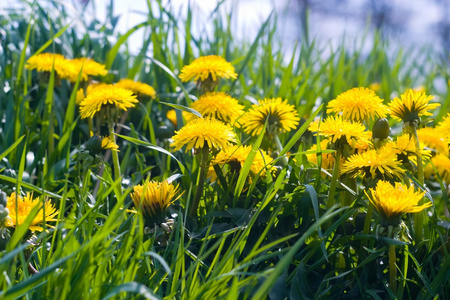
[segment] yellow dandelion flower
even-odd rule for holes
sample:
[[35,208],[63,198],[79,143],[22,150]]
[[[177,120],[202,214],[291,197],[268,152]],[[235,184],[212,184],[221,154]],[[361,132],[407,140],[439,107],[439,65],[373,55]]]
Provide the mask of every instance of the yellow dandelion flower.
[[420,92],[416,92],[410,89],[400,96],[400,98],[396,97],[389,104],[389,108],[391,116],[396,119],[405,122],[410,122],[415,120],[420,123],[420,116],[432,116],[432,114],[427,111],[433,109],[441,105],[438,103],[430,103],[428,102],[434,98],[434,96],[428,96],[424,93]]
[[[211,162],[212,165],[220,165],[229,164],[231,168],[237,171],[240,171],[248,157],[252,149],[252,146],[239,146],[235,145],[221,150],[217,155]],[[266,151],[262,150],[258,150],[250,168],[251,175],[254,176],[261,172],[261,176],[266,176],[266,168],[270,171],[274,171],[275,170],[274,166],[270,167],[268,165],[273,159],[268,155]]]
[[78,105],[84,100],[85,96],[84,90],[81,88],[79,89],[78,90],[76,96],[76,104]]
[[233,66],[223,58],[214,54],[209,56],[205,56],[195,59],[192,63],[188,65],[183,67],[181,71],[180,78],[183,82],[187,82],[193,80],[198,81],[196,80],[204,81],[210,78],[213,82],[221,78],[231,78],[236,79],[237,75]]
[[445,118],[438,124],[436,128],[441,132],[442,136],[446,137],[446,142],[449,143],[450,143],[450,114],[449,112]]
[[288,104],[288,100],[283,100],[280,98],[272,98],[270,99],[259,100],[259,104],[252,105],[251,109],[245,113],[239,122],[246,133],[254,136],[260,134],[267,119],[268,119],[267,127],[269,131],[274,130],[280,132],[293,130],[299,123],[299,119],[297,111],[293,105]]
[[127,110],[127,108],[134,107],[138,101],[132,91],[124,89],[111,85],[104,85],[93,89],[80,104],[80,112],[81,118],[91,118],[105,106],[112,106],[122,110]]
[[65,76],[68,80],[72,82],[77,82],[78,77],[81,70],[81,76],[80,81],[87,81],[89,76],[104,76],[108,74],[108,72],[103,64],[98,63],[91,59],[87,58],[77,58],[75,59],[69,60],[69,64],[73,67],[73,71]]
[[108,136],[106,136],[102,138],[102,146],[101,144],[102,149],[106,150],[109,149],[113,151],[119,151],[118,148],[119,148],[117,144],[111,140],[112,139]]
[[116,86],[133,91],[136,95],[138,95],[147,96],[153,99],[157,98],[156,97],[156,92],[153,87],[145,83],[140,82],[138,81],[134,81],[130,79],[121,79],[120,81],[115,84]]
[[356,141],[355,146],[354,146],[358,153],[360,153],[364,152],[368,150],[373,147],[372,138],[372,131],[368,130],[361,135],[359,140]]
[[108,85],[104,83],[91,83],[86,89],[86,93],[85,95],[84,89],[80,88],[77,92],[76,99],[76,104],[79,105],[86,97],[86,95],[89,95],[92,91],[94,89],[98,87],[104,87]]
[[336,143],[337,141],[342,139],[347,142],[350,146],[355,147],[358,145],[363,145],[368,142],[371,136],[370,132],[366,131],[365,127],[363,124],[356,122],[351,122],[343,119],[343,117],[338,115],[339,116],[331,116],[326,119],[321,123],[319,129],[319,122],[312,122],[309,127],[309,130],[327,138],[333,143]]
[[75,71],[74,67],[70,64],[68,59],[66,59],[63,55],[59,54],[47,53],[43,53],[31,56],[28,60],[25,66],[28,70],[33,70],[35,69],[40,72],[51,72],[53,66],[56,73],[61,78],[66,78]]
[[89,151],[91,155],[95,155],[100,153],[103,150],[107,150],[118,151],[119,148],[117,144],[111,140],[112,139],[108,136],[103,137],[97,134],[94,135],[92,131],[90,133],[90,137],[86,144],[85,148]]
[[362,88],[354,88],[338,95],[336,99],[329,102],[328,104],[327,113],[333,112],[342,114],[343,118],[346,119],[356,121],[362,121],[368,118],[376,118],[374,117],[384,118],[388,111],[387,107],[384,105],[382,100],[377,96],[372,89],[360,87]]
[[382,179],[390,178],[389,179],[401,178],[404,171],[401,167],[400,163],[397,159],[395,152],[389,151],[386,147],[378,150],[369,150],[363,153],[351,155],[343,165],[341,171],[341,175],[348,174],[354,177],[361,175],[366,178],[370,177],[373,179],[377,178]]
[[391,141],[387,143],[384,147],[386,151],[393,151],[398,156],[398,160],[402,161],[402,157],[407,160],[409,156],[415,157],[420,154],[421,154],[424,159],[429,159],[432,153],[428,150],[421,150],[424,148],[417,149],[416,144],[414,138],[407,134],[402,134],[401,136],[397,137],[396,141]]
[[449,154],[449,149],[447,141],[444,138],[445,134],[442,134],[442,133],[439,129],[430,127],[425,127],[417,131],[418,137],[419,137],[419,141],[425,145],[425,146],[435,150],[437,152],[447,155]]
[[373,82],[375,83],[371,83],[369,86],[369,89],[374,90],[372,91],[378,92],[381,88],[381,84],[378,82]]
[[169,120],[176,128],[177,124],[177,122],[176,111],[174,109],[170,109],[172,110],[167,111],[166,116],[168,120],[169,118]]
[[[431,163],[434,165],[442,180],[448,184],[450,183],[450,158],[446,155],[442,154],[438,154],[431,159]],[[433,168],[431,164],[427,164],[424,169],[424,174],[426,178],[430,178],[431,176],[435,174],[434,168]]]
[[[322,166],[321,164],[322,169],[324,169],[329,170],[333,168],[335,161],[335,159],[332,153],[322,153],[321,157],[322,159]],[[306,154],[308,161],[315,165],[317,165],[318,164],[317,155],[316,153],[312,153],[310,154]],[[324,150],[328,148],[329,141],[327,139],[323,139],[321,142],[321,150]],[[308,148],[308,152],[317,151],[317,146],[315,143],[309,150]]]
[[182,195],[179,192],[179,185],[175,185],[166,181],[161,182],[151,181],[147,181],[140,185],[133,186],[133,191],[130,195],[135,206],[138,210],[142,211],[144,217],[148,225],[160,224],[164,222],[167,209],[171,205]]
[[[214,92],[212,93],[207,93],[203,95],[196,101],[191,104],[191,107],[200,113],[205,117],[214,118],[226,123],[232,123],[240,116],[244,113],[243,106],[239,104],[238,100],[222,92]],[[187,113],[187,123],[198,117],[193,114]]]
[[426,91],[426,90],[425,86],[421,85],[422,86],[417,86],[413,88],[413,91],[423,93],[427,92]]
[[415,192],[413,185],[409,186],[396,182],[394,187],[391,183],[381,180],[377,182],[376,189],[370,188],[371,196],[366,193],[366,194],[370,201],[381,215],[385,225],[398,225],[400,222],[400,218],[403,213],[414,213],[419,212],[427,208],[432,206],[432,202],[428,202],[421,205],[419,203],[426,192]]
[[[33,208],[38,205],[42,205],[38,198],[34,199],[31,193],[27,193],[25,197],[17,196],[15,192],[13,192],[10,197],[7,197],[7,207],[9,211],[9,217],[6,222],[6,227],[11,227],[23,224],[25,220],[28,216]],[[57,221],[56,216],[58,215],[59,211],[54,207],[50,201],[44,201],[44,209],[41,208],[31,223],[29,229],[33,231],[43,231],[43,228],[38,224],[43,224],[45,220],[45,222],[53,221]]]
[[192,121],[184,126],[172,137],[173,142],[170,146],[175,147],[174,151],[177,151],[186,145],[186,152],[193,148],[200,149],[204,147],[206,142],[209,148],[222,149],[228,147],[230,143],[234,143],[236,140],[232,127],[221,122],[215,119],[199,118]]

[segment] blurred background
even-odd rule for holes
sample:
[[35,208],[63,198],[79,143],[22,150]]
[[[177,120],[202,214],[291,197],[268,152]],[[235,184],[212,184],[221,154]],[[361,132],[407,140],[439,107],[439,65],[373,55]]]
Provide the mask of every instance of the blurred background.
[[[170,1],[162,0],[162,5],[172,5],[179,14],[180,20],[184,20],[189,5],[194,13],[192,33],[207,33],[210,16],[220,3],[220,9],[231,12],[231,27],[236,37],[251,41],[256,35],[260,27],[273,11],[273,17],[276,21],[276,36],[288,57],[296,43],[306,39],[314,41],[323,47],[337,47],[344,40],[351,43],[360,42],[362,37],[366,37],[362,49],[371,50],[372,37],[376,29],[381,33],[381,37],[395,49],[413,47],[431,47],[436,53],[447,54],[450,49],[450,0],[282,0],[174,0]],[[69,0],[65,1],[55,1],[65,4],[73,15],[75,21],[82,19],[86,20],[93,19],[104,20],[107,15],[107,10],[112,7],[114,16],[118,17],[116,29],[123,33],[138,23],[145,21],[149,3],[156,8],[160,1],[150,0]],[[0,12],[5,13],[12,7],[27,6],[26,1],[2,0],[0,4]],[[136,51],[142,44],[143,34],[136,33],[130,38],[130,52]],[[49,0],[36,0],[41,4],[45,4]],[[185,24],[179,23],[180,29]]]

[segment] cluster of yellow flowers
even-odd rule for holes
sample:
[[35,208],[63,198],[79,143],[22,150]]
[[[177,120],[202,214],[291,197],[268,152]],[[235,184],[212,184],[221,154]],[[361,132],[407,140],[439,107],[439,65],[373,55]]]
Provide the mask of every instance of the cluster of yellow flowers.
[[40,72],[51,72],[52,68],[61,79],[66,79],[75,83],[80,75],[80,81],[87,81],[90,76],[105,76],[108,72],[103,64],[98,63],[88,58],[67,59],[62,54],[44,53],[36,55],[32,56],[29,58],[25,67],[30,70],[34,70],[35,69]]
[[[342,160],[337,175],[343,177],[356,178],[361,175],[364,180],[376,181],[376,188],[371,190],[370,200],[381,214],[387,218],[406,212],[415,212],[430,207],[430,203],[418,204],[423,197],[422,193],[416,193],[409,183],[401,183],[407,171],[414,172],[423,161],[427,162],[424,172],[427,177],[438,176],[447,183],[450,183],[450,164],[448,144],[450,140],[450,113],[436,128],[428,127],[420,129],[421,117],[432,115],[429,111],[440,105],[429,101],[434,98],[421,91],[409,90],[386,105],[371,88],[354,88],[341,94],[328,103],[327,111],[329,115],[325,120],[312,122],[308,129],[321,137],[320,148],[336,150],[335,154],[328,152],[321,155],[321,167],[330,170]],[[176,152],[184,147],[186,152],[193,149],[206,151],[210,156],[208,164],[223,166],[229,165],[232,170],[239,171],[252,151],[251,146],[241,145],[236,133],[239,129],[250,137],[264,134],[279,146],[278,134],[296,129],[300,121],[296,107],[280,97],[264,99],[246,109],[238,100],[223,92],[215,91],[220,79],[236,79],[238,75],[231,64],[221,57],[212,55],[199,58],[181,69],[180,78],[183,82],[196,81],[202,95],[189,106],[203,117],[183,111],[183,120],[177,120],[175,110],[168,111],[167,116],[173,124],[186,123],[173,135],[171,145]],[[135,106],[139,97],[156,98],[156,92],[150,85],[128,79],[123,79],[115,84],[93,83],[87,84],[76,93],[81,118],[105,117],[105,112],[115,111],[114,116]],[[27,62],[27,69],[43,72],[55,71],[59,77],[75,82],[79,76],[85,82],[92,76],[106,76],[105,66],[86,58],[69,60],[58,54],[45,53],[33,56]],[[136,186],[131,196],[136,207],[140,208],[147,217],[157,223],[158,216],[165,214],[166,210],[179,196],[179,187],[165,182],[146,181],[141,185]],[[272,156],[261,148],[255,157],[251,166],[250,177],[263,176],[274,171]],[[394,140],[389,137],[389,121],[385,118],[389,115],[402,121],[405,133]],[[118,146],[108,137],[102,137],[101,148],[118,151]],[[308,150],[307,157],[311,163],[317,164],[317,144]],[[377,124],[372,133],[367,127],[371,123]],[[52,220],[55,212],[51,210],[47,220]],[[409,201],[401,201],[405,197],[409,197]]]
[[[408,90],[399,97],[394,98],[388,105],[384,105],[382,101],[373,90],[366,88],[354,88],[341,94],[335,99],[329,102],[327,112],[336,114],[328,117],[322,122],[317,121],[310,124],[309,129],[317,135],[323,137],[320,145],[322,149],[332,149],[337,151],[334,156],[328,153],[321,155],[322,168],[327,169],[333,168],[337,159],[344,160],[337,173],[344,181],[346,175],[355,178],[361,176],[367,185],[376,185],[375,189],[371,189],[372,197],[368,196],[383,218],[397,219],[403,213],[420,211],[432,205],[430,201],[419,205],[424,193],[415,193],[407,178],[407,172],[417,173],[418,177],[423,176],[420,171],[425,161],[425,176],[430,177],[437,172],[444,181],[450,184],[450,165],[448,140],[444,139],[450,127],[450,117],[445,118],[436,128],[430,127],[419,129],[422,116],[432,116],[431,110],[439,106],[439,103],[429,103],[434,97],[426,95],[423,91]],[[403,121],[403,129],[405,133],[399,136],[394,140],[389,137],[390,131],[389,122],[386,118],[388,114],[395,120]],[[312,163],[317,164],[317,156],[313,154],[318,146],[313,146],[309,151],[308,158]],[[374,122],[373,132],[369,131],[366,126]]]

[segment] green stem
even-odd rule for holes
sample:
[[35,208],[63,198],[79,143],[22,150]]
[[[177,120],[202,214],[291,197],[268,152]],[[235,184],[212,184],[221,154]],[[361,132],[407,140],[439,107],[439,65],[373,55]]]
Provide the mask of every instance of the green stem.
[[[114,173],[115,179],[116,181],[121,180],[121,176],[119,159],[118,152],[116,151],[111,151],[113,162]],[[109,124],[109,126],[111,142],[115,144],[116,144],[116,141],[114,129],[114,125],[111,121]],[[119,195],[122,196],[122,184],[120,184],[119,189]]]
[[[351,177],[351,176],[347,174],[343,176],[342,175],[341,182],[342,182],[356,193],[356,179]],[[342,199],[341,202],[342,206],[350,206],[353,201],[353,196],[348,190],[344,190],[341,194]]]
[[369,234],[370,226],[373,212],[374,206],[372,203],[372,202],[369,201],[368,209],[367,212],[364,224],[363,233],[364,234]]
[[[274,142],[275,140],[276,147],[278,152],[281,153],[283,149],[283,145],[282,145],[278,135],[278,133],[274,133],[273,136]],[[280,159],[280,163],[283,167],[287,165],[288,163],[288,158],[285,156],[284,156]]]
[[404,173],[403,176],[403,180],[405,184],[409,187],[411,184],[411,183],[408,176]]
[[191,209],[189,213],[190,216],[194,218],[197,216],[197,212],[200,200],[203,190],[204,183],[208,168],[209,148],[207,144],[205,144],[201,151],[201,162],[200,175],[194,200],[193,201]]
[[398,296],[398,299],[403,299],[403,293],[406,286],[406,281],[408,270],[408,261],[409,257],[408,250],[408,245],[405,245],[403,251],[404,258],[403,261],[403,275],[402,273],[403,279],[400,283],[400,288],[399,288],[397,296]]
[[334,165],[333,172],[330,185],[329,195],[328,204],[328,208],[330,208],[334,205],[335,201],[335,194],[337,183],[339,176],[340,167],[341,151],[340,149],[337,149],[336,152],[335,164]]
[[88,128],[89,132],[93,132],[95,134],[93,127],[93,120],[92,118],[88,118]]
[[[418,153],[416,156],[417,156],[417,178],[420,184],[423,185],[424,183],[424,179],[423,162],[421,152],[420,144],[417,132],[417,126],[413,126],[413,134],[416,144],[416,149]],[[414,214],[415,226],[415,239],[416,245],[420,243],[423,239],[423,231],[424,215],[424,211],[422,211]],[[419,205],[423,204],[422,203],[422,199],[418,204]]]
[[49,125],[48,144],[48,157],[52,157],[51,156],[54,150],[54,112],[52,109],[50,116]]
[[388,253],[389,259],[389,284],[391,289],[394,293],[395,294],[397,290],[397,278],[396,259],[396,254],[395,245],[389,245],[389,249]]

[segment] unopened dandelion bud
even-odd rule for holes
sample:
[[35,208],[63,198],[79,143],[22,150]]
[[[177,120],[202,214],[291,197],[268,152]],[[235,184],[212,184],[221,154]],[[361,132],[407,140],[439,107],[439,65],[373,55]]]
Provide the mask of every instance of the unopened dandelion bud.
[[375,123],[373,126],[372,131],[372,136],[374,140],[377,139],[382,140],[387,139],[390,133],[390,128],[389,121],[385,118],[379,118]]
[[101,153],[102,149],[102,139],[101,137],[97,135],[94,135],[90,137],[86,144],[86,150],[88,150],[90,155],[94,156],[97,154]]

